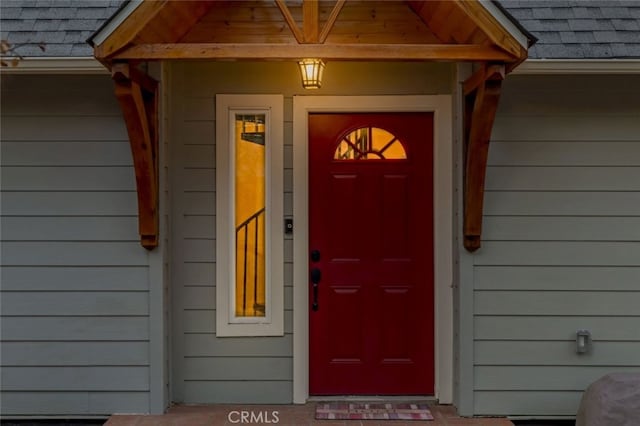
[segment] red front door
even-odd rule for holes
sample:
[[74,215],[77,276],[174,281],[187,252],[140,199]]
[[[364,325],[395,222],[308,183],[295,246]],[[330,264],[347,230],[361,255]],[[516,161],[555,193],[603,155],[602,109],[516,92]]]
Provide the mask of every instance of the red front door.
[[432,113],[393,113],[327,114],[309,115],[309,186],[310,233],[309,238],[310,391],[311,395],[354,394],[407,395],[412,394],[429,395],[434,393],[433,216],[432,183],[433,119]]

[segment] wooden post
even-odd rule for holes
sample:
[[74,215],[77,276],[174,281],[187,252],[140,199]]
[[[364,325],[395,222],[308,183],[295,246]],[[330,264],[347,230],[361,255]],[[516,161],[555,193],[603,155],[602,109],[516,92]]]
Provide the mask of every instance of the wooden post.
[[128,64],[119,63],[114,65],[112,69],[112,76],[115,82],[115,94],[122,110],[129,137],[135,171],[138,203],[139,231],[142,246],[149,250],[157,247],[159,230],[158,209],[158,162],[157,153],[158,145],[157,116],[157,83],[147,75],[133,68]]
[[504,65],[484,66],[468,79],[464,84],[465,98],[465,124],[466,156],[464,198],[464,247],[471,252],[477,250],[481,245],[483,202],[488,152],[491,133],[497,110],[502,84],[505,74]]

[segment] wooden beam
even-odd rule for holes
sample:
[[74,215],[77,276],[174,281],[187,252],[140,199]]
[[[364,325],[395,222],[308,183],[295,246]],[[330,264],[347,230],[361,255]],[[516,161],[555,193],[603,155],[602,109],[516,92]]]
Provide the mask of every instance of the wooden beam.
[[118,28],[99,45],[95,46],[94,50],[94,54],[97,59],[107,58],[128,46],[145,26],[157,16],[165,5],[168,0],[160,1],[144,1],[122,22]]
[[[484,66],[475,74],[470,77],[465,84],[470,86],[475,85],[476,89],[466,95],[465,102],[466,164],[465,171],[463,244],[466,249],[472,252],[481,247],[483,203],[487,161],[490,138],[500,96],[502,83],[505,73],[505,65],[493,65],[488,67]],[[483,80],[478,82],[477,73],[484,76]]]
[[305,43],[318,43],[319,37],[319,7],[318,0],[303,0],[302,8],[303,12],[303,34]]
[[323,43],[325,42],[339,15],[347,0],[338,0],[334,6],[328,18],[323,27],[319,37],[319,43]]
[[132,80],[139,84],[142,89],[152,94],[156,92],[158,85],[157,81],[137,68],[127,63],[118,62],[111,65],[112,78],[119,80]]
[[[454,1],[456,7],[464,11],[475,24],[487,37],[493,43],[512,55],[515,58],[522,60],[526,59],[527,53],[520,44],[496,19],[479,1]],[[524,51],[524,57],[522,56]]]
[[192,29],[192,28],[217,2],[202,0],[186,0],[180,1],[170,0],[155,1],[143,1],[104,42],[94,48],[94,52],[97,59],[108,59],[117,52],[132,44],[138,44],[142,42],[177,42]]
[[[158,214],[158,163],[157,152],[158,142],[157,119],[157,89],[151,93],[143,88],[141,84],[129,77],[139,71],[135,71],[127,64],[119,64],[112,74],[115,84],[115,94],[121,108],[127,129],[132,153],[137,187],[139,231],[142,246],[149,250],[155,248],[158,244],[159,225]],[[150,83],[146,80],[145,85]]]
[[298,43],[304,43],[304,35],[298,26],[293,17],[284,0],[275,0],[276,4],[283,16],[287,24],[291,30],[295,38]]
[[495,65],[487,66],[486,64],[482,64],[482,66],[467,79],[463,84],[463,92],[465,96],[470,94],[475,91],[487,80],[503,80],[505,77],[505,67],[501,65]]
[[269,59],[295,60],[304,57],[319,57],[330,60],[334,59],[355,60],[422,60],[445,61],[484,61],[507,62],[514,60],[512,56],[500,49],[492,46],[437,44],[343,44],[338,45],[318,44],[303,44],[299,45],[285,44],[218,44],[212,43],[192,44],[177,43],[173,44],[144,44],[133,46],[117,54],[113,59],[128,60],[134,59],[145,60],[178,59]]
[[[455,0],[411,0],[406,3],[426,23],[436,36],[440,38],[444,43],[473,43],[474,39],[479,44],[493,45],[507,53],[512,57],[508,62],[517,64],[525,60],[527,56],[527,51],[498,21],[479,1]],[[474,37],[474,32],[482,35],[479,40]]]

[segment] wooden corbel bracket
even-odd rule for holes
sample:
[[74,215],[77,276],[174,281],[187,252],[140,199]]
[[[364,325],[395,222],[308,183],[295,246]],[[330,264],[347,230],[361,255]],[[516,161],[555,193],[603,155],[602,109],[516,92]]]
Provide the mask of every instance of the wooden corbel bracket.
[[484,192],[486,171],[490,138],[500,96],[502,83],[505,76],[505,65],[484,65],[464,82],[465,106],[465,142],[466,150],[464,186],[464,221],[463,228],[465,249],[472,252],[480,248],[481,242]]
[[159,234],[158,203],[158,145],[157,82],[146,74],[126,63],[117,63],[112,65],[112,77],[115,83],[115,93],[124,117],[128,134],[134,163],[137,191],[140,241],[142,246],[150,250],[157,247]]

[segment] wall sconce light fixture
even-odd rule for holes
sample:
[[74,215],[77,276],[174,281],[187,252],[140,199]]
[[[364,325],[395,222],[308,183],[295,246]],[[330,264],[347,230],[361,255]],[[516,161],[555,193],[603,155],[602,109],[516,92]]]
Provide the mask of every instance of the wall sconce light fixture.
[[579,354],[587,353],[590,349],[591,345],[591,333],[587,330],[578,330],[576,333],[576,352]]
[[302,84],[305,89],[316,89],[321,87],[324,68],[325,66],[324,62],[320,59],[314,58],[306,58],[297,62],[300,68],[302,80]]

